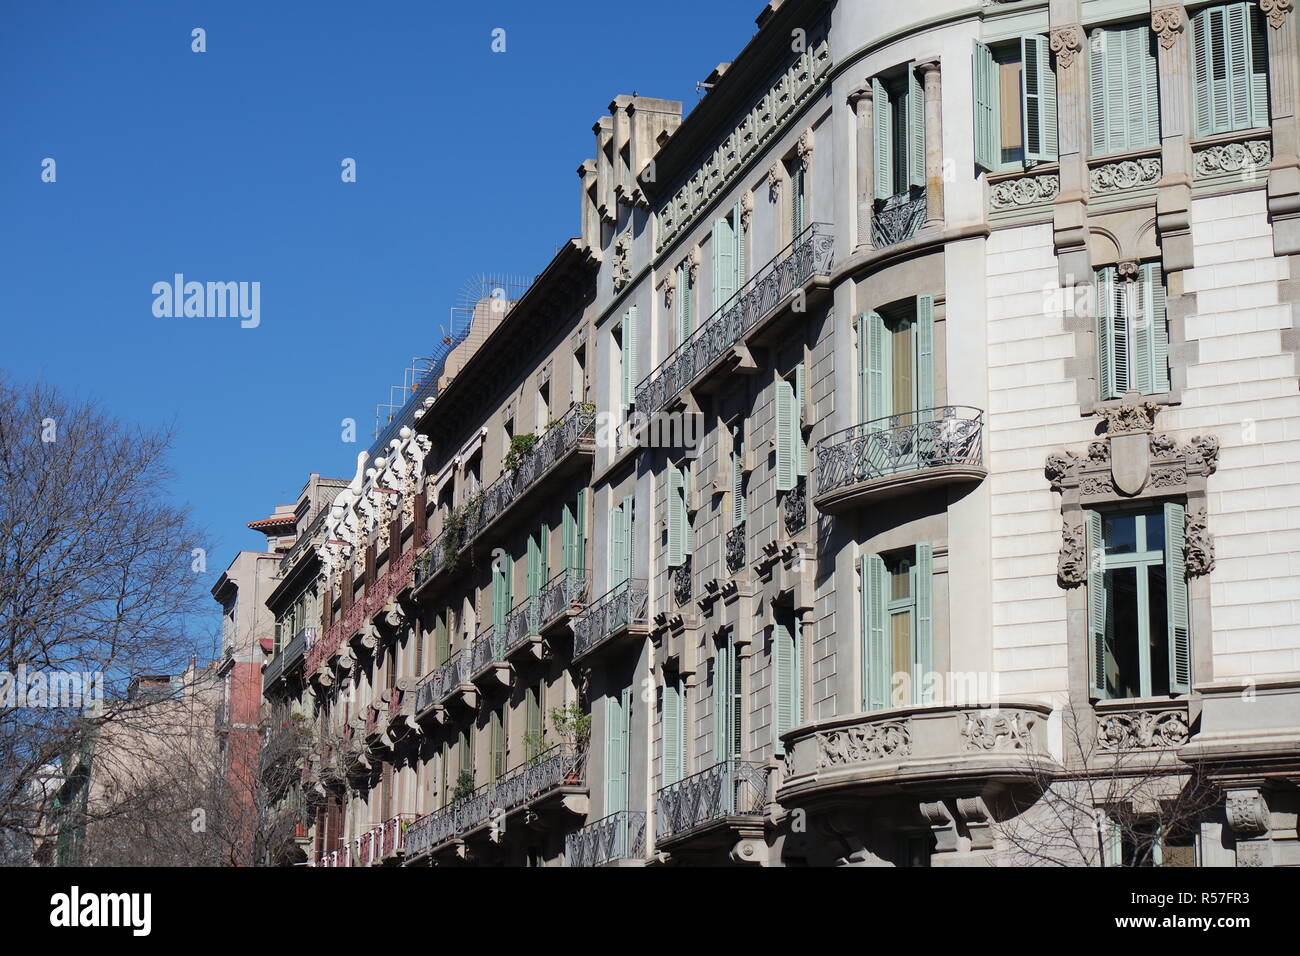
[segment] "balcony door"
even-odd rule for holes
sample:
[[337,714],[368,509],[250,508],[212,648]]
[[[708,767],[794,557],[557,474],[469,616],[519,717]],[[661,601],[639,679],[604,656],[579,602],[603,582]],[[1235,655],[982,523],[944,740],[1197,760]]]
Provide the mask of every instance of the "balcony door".
[[880,434],[864,446],[866,476],[911,470],[924,465],[926,438],[924,423],[933,420],[934,392],[934,321],[933,296],[926,294],[863,315],[859,325],[859,415],[868,432]]
[[631,718],[631,688],[625,688],[606,697],[605,728],[605,816],[627,810],[629,797],[628,774],[630,764]]

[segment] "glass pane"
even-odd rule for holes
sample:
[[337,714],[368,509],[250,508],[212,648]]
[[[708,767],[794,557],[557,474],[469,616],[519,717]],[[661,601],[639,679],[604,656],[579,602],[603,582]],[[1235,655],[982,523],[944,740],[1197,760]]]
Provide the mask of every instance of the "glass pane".
[[1145,514],[1146,537],[1145,544],[1145,551],[1163,551],[1165,542],[1164,521],[1163,510]]
[[1113,514],[1103,516],[1103,536],[1107,554],[1130,554],[1136,552],[1136,515],[1130,514]]
[[1107,696],[1111,698],[1130,698],[1140,696],[1140,682],[1138,637],[1138,609],[1136,579],[1136,569],[1131,567],[1105,571],[1105,580],[1107,607],[1105,632]]
[[913,358],[914,354],[914,322],[909,319],[900,321],[894,329],[891,337],[892,343],[892,411],[897,415],[915,411]]
[[1151,685],[1151,694],[1156,696],[1169,694],[1169,666],[1166,583],[1165,567],[1161,564],[1148,566],[1149,643]]
[[[891,628],[891,641],[892,663],[894,674],[911,674],[912,643],[911,638],[911,611],[902,611],[891,614],[890,624]],[[911,703],[910,699],[902,701],[903,706]]]
[[910,598],[911,562],[906,559],[902,559],[892,566],[890,570],[891,579],[890,583],[891,589],[891,600],[904,600]]

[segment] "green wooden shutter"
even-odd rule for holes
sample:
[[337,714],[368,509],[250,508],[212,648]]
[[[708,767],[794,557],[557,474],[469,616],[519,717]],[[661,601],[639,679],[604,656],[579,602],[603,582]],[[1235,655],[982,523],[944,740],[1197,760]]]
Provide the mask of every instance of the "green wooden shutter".
[[504,626],[506,617],[511,607],[511,580],[512,560],[509,555],[505,555],[493,563],[492,576],[492,597],[493,601],[492,616],[492,623],[499,637]]
[[1110,60],[1114,44],[1110,42],[1111,30],[1097,29],[1089,37],[1088,61],[1089,69],[1089,106],[1092,155],[1104,155],[1112,151],[1109,139],[1109,90],[1106,79],[1111,66]]
[[916,642],[916,670],[913,683],[915,699],[921,704],[931,704],[929,683],[926,676],[934,671],[933,648],[933,546],[926,541],[916,545],[915,590],[916,624],[915,628]]
[[1096,319],[1096,337],[1099,368],[1098,377],[1098,391],[1100,400],[1116,398],[1124,393],[1119,384],[1121,377],[1127,380],[1127,363],[1117,361],[1117,352],[1126,336],[1118,314],[1118,282],[1114,267],[1104,267],[1095,271]]
[[586,504],[588,495],[587,488],[579,489],[576,499],[574,513],[575,535],[575,549],[572,563],[567,567],[580,570],[586,569],[586,541],[585,537],[586,517]]
[[625,565],[627,553],[625,519],[622,508],[612,508],[609,514],[607,560],[607,573],[609,588],[613,589],[628,578]]
[[[916,362],[915,395],[916,411],[923,412],[933,409],[935,404],[934,387],[934,317],[933,296],[929,294],[921,294],[916,297]],[[917,416],[921,420],[929,420],[929,416]]]
[[800,161],[796,159],[794,169],[791,177],[792,193],[791,209],[792,213],[792,241],[802,234],[806,226],[806,173]]
[[1057,158],[1057,133],[1056,80],[1051,67],[1049,47],[1047,37],[1038,35],[1026,35],[1021,38],[1022,66],[1022,118],[1024,153],[1027,162],[1055,162]]
[[774,626],[772,662],[773,670],[774,698],[773,745],[775,752],[782,753],[784,748],[779,736],[799,725],[801,709],[801,687],[800,658],[795,630],[797,623],[792,628],[783,615],[779,615]]
[[735,652],[729,635],[717,645],[714,663],[713,703],[715,723],[714,740],[715,762],[720,763],[731,759],[731,742],[734,716],[733,712],[734,702],[731,684],[733,676],[732,656]]
[[876,554],[864,554],[859,561],[859,571],[861,583],[861,621],[863,645],[863,663],[864,709],[870,711],[886,709],[889,705],[892,670],[887,635],[888,572],[883,560]]
[[893,193],[893,153],[891,112],[888,94],[879,79],[872,78],[875,167],[875,195],[877,199],[888,199]]
[[683,721],[680,678],[674,675],[671,679],[666,680],[663,690],[662,724],[661,731],[662,762],[661,769],[661,785],[666,786],[679,782],[682,776],[682,757]]
[[1184,552],[1185,526],[1185,506],[1167,501],[1164,505],[1165,555],[1170,689],[1171,693],[1191,693],[1191,678],[1189,608]]
[[624,404],[631,405],[634,400],[636,386],[639,382],[637,351],[637,308],[634,304],[628,310],[623,320],[623,360],[625,373]]
[[732,221],[735,238],[735,265],[736,286],[737,290],[747,281],[747,233],[744,226],[744,221],[740,201],[733,206]]
[[669,567],[681,566],[685,560],[685,527],[686,519],[684,501],[684,478],[680,469],[669,464],[667,471],[667,525],[668,537],[667,558]]
[[926,183],[925,156],[924,96],[922,85],[918,79],[915,71],[910,65],[907,69],[907,118],[908,126],[907,135],[909,184],[914,187],[924,188]]
[[526,695],[526,732],[528,743],[528,752],[526,756],[531,759],[544,749],[543,742],[543,726],[540,684],[528,688]]
[[527,595],[531,598],[537,595],[545,582],[542,580],[541,553],[537,535],[529,535],[527,540],[526,571]]
[[1263,33],[1262,20],[1253,3],[1233,3],[1204,9],[1192,17],[1192,44],[1195,135],[1202,136],[1269,124],[1267,87],[1267,43]]
[[1148,387],[1143,393],[1156,394],[1170,391],[1170,378],[1168,360],[1169,335],[1166,308],[1166,299],[1161,266],[1158,262],[1148,262],[1140,266],[1140,293],[1143,323],[1149,337]]
[[746,504],[744,493],[744,485],[743,464],[744,460],[743,431],[741,424],[735,424],[731,428],[732,440],[731,462],[732,482],[732,526],[736,527],[745,522],[747,517]]
[[491,767],[492,779],[499,779],[508,770],[507,763],[505,706],[502,707],[491,712],[491,744],[492,750]]
[[729,301],[736,290],[736,270],[735,235],[729,216],[723,216],[714,221],[712,241],[714,288],[715,293],[714,307],[719,308]]
[[796,487],[796,458],[795,437],[798,426],[795,405],[794,390],[788,381],[779,381],[776,386],[776,438],[777,470],[776,487],[778,491],[789,491]]
[[1106,652],[1106,631],[1107,597],[1105,588],[1104,561],[1104,542],[1102,532],[1102,520],[1099,513],[1090,510],[1084,512],[1086,545],[1089,655],[1089,678],[1090,696],[1096,699],[1105,699],[1107,695]]
[[447,618],[445,612],[437,616],[435,622],[434,637],[436,661],[436,666],[440,667],[446,664],[450,657],[450,645]]
[[580,567],[578,555],[577,530],[575,511],[573,503],[569,502],[564,504],[562,511],[562,540],[563,562],[565,569],[571,569]]
[[975,163],[989,172],[1000,168],[1000,81],[998,67],[988,46],[974,40],[973,61]]
[[886,348],[888,333],[881,315],[875,311],[867,313],[867,407],[864,421],[874,421],[891,414],[888,400],[887,369],[888,354]]
[[1127,55],[1129,66],[1126,74],[1130,79],[1130,101],[1131,123],[1129,141],[1129,149],[1157,146],[1161,140],[1159,101],[1159,75],[1158,58],[1152,48],[1153,38],[1147,26],[1130,28],[1128,39],[1129,51]]
[[621,510],[623,515],[624,545],[623,563],[625,579],[632,577],[635,569],[633,558],[635,539],[635,533],[634,521],[635,517],[634,496],[628,495],[623,498]]
[[1148,25],[1094,31],[1090,45],[1090,88],[1093,155],[1100,155],[1155,146],[1160,142],[1157,61],[1151,50],[1152,37]]
[[618,696],[610,695],[606,697],[605,802],[605,815],[616,813],[627,809],[627,766],[629,691],[625,688]]
[[804,412],[806,405],[806,378],[805,367],[803,363],[798,363],[795,368],[793,381],[794,403],[794,437],[795,459],[794,464],[796,476],[806,476],[808,472],[808,461],[809,455],[805,445],[803,434]]
[[857,361],[857,394],[858,418],[860,423],[868,421],[869,403],[868,395],[870,387],[869,369],[870,365],[869,356],[869,314],[863,313],[858,316],[856,329]]
[[1268,95],[1268,48],[1264,28],[1263,16],[1249,4],[1242,4],[1247,7],[1246,15],[1249,24],[1250,56],[1250,126],[1261,127],[1270,125],[1271,118]]
[[1244,3],[1233,3],[1222,9],[1225,20],[1226,59],[1228,66],[1228,99],[1229,129],[1244,129],[1254,124],[1251,106],[1252,97],[1250,8]]
[[1208,28],[1210,10],[1201,10],[1191,18],[1192,38],[1194,135],[1199,136],[1207,135],[1214,128],[1214,90],[1211,80],[1211,53]]

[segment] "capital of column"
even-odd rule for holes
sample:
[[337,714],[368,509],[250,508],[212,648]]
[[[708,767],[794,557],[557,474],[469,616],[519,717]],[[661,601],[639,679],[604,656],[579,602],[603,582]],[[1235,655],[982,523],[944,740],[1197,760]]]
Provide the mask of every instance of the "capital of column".
[[1181,4],[1169,5],[1152,9],[1152,29],[1157,35],[1160,46],[1166,50],[1171,50],[1185,31],[1187,21],[1185,7]]
[[1051,30],[1049,44],[1051,50],[1056,56],[1057,64],[1060,69],[1068,70],[1072,67],[1078,54],[1083,50],[1084,40],[1084,33],[1082,27],[1076,23]]

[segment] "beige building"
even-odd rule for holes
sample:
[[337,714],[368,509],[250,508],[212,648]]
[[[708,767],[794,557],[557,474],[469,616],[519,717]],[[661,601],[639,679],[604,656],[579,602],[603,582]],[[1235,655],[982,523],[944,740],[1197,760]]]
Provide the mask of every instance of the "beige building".
[[595,157],[580,164],[580,230],[523,296],[484,302],[483,334],[424,382],[283,573],[315,582],[319,636],[268,694],[311,724],[305,768],[316,865],[422,864],[1097,865],[1298,865],[1300,661],[1300,425],[1292,267],[1300,250],[1296,19],[1289,2],[1151,3],[1140,0],[885,3],[784,0],[761,11],[758,31],[683,121],[678,102],[619,95],[595,125]]

